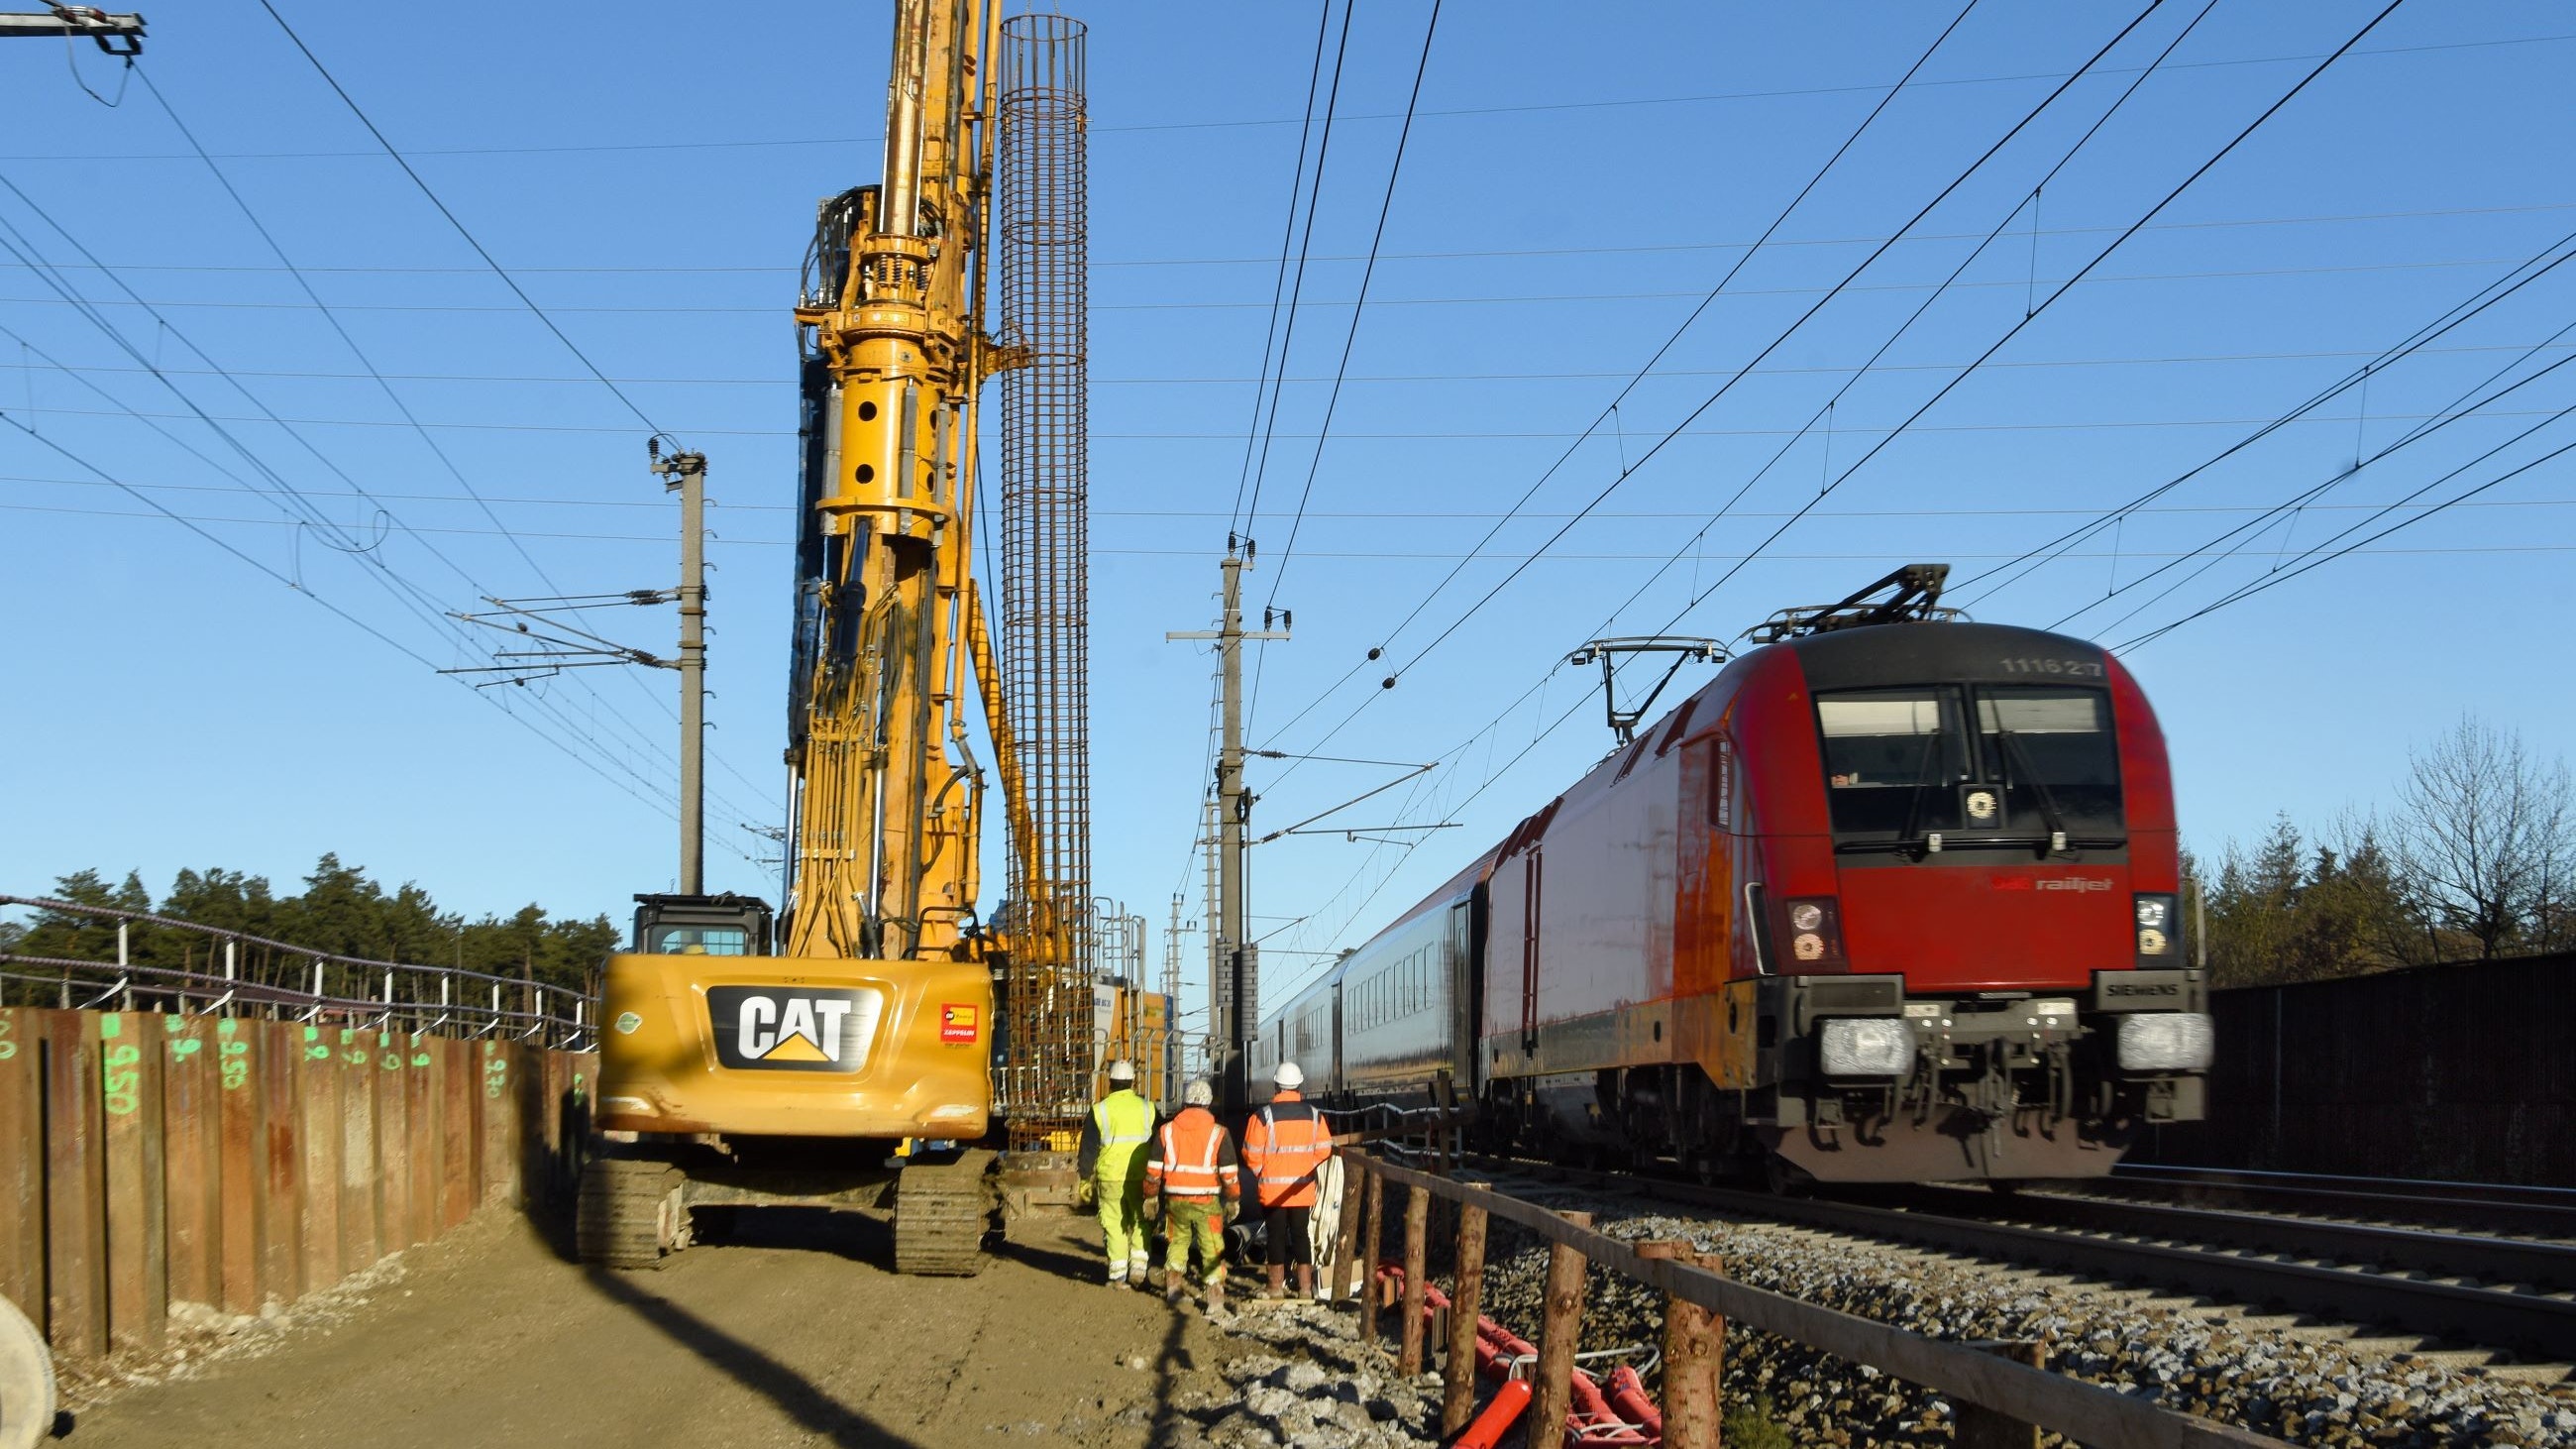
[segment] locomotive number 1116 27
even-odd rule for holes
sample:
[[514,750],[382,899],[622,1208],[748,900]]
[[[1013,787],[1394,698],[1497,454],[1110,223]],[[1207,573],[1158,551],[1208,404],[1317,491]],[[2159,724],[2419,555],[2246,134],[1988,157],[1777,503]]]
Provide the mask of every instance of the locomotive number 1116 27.
[[2004,672],[2078,677],[2101,678],[2105,673],[2104,665],[2098,661],[2021,657],[2001,659],[2000,666]]

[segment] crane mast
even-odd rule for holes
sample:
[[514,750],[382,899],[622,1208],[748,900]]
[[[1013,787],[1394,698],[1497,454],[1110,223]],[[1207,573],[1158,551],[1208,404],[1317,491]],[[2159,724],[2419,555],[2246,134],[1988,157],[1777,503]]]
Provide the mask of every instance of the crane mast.
[[[993,0],[896,0],[883,181],[824,202],[806,296],[794,314],[805,342],[806,504],[799,522],[797,628],[791,683],[789,879],[782,955],[832,958],[969,959],[976,955],[977,828],[984,787],[959,704],[971,641],[984,636],[970,575],[978,389],[1007,358],[980,329],[1000,14]],[[1016,798],[1006,725],[996,732],[1006,798]],[[989,724],[1003,725],[988,668],[978,668]]]

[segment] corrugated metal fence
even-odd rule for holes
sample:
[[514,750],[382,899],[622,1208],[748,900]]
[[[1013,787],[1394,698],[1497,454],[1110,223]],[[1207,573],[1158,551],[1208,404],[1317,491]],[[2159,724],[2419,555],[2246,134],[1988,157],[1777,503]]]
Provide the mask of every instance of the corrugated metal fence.
[[2138,1159],[2190,1166],[2576,1187],[2576,952],[2441,965],[2331,981],[2225,990],[2213,994],[2219,1056],[2212,1075],[2209,1121],[2162,1128]]
[[429,1241],[485,1204],[552,1198],[569,1191],[595,1069],[593,1056],[500,1039],[472,1040],[295,1021],[0,1007],[0,1204],[0,1291],[44,1328],[57,1354],[74,1357],[162,1345],[169,1305],[189,1300],[244,1314],[327,1287],[401,1249]]

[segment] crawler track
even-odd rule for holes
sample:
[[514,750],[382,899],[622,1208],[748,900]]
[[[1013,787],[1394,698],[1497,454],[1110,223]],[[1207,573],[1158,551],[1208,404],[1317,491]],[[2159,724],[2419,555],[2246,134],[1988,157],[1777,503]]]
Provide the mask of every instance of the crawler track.
[[[1561,1180],[1592,1190],[1713,1209],[1730,1217],[1767,1219],[2119,1282],[2147,1285],[2248,1307],[2286,1309],[2416,1338],[2502,1350],[2551,1370],[2576,1358],[2576,1246],[2225,1211],[2044,1194],[2002,1200],[1959,1189],[1911,1189],[1870,1201],[1780,1197],[1635,1177],[1566,1172]],[[1495,1163],[1506,1172],[1554,1172],[1525,1163]]]

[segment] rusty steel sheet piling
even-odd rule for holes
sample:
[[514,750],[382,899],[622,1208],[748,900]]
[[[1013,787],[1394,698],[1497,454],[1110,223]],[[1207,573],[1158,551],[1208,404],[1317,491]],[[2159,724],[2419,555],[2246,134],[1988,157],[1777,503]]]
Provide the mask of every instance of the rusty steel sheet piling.
[[0,1192],[23,1209],[0,1215],[0,1292],[41,1325],[57,1356],[74,1361],[162,1347],[171,1304],[200,1303],[249,1314],[334,1284],[401,1248],[433,1239],[483,1205],[519,1202],[569,1170],[586,1123],[587,1056],[512,1041],[455,1039],[290,1020],[0,1007]]

